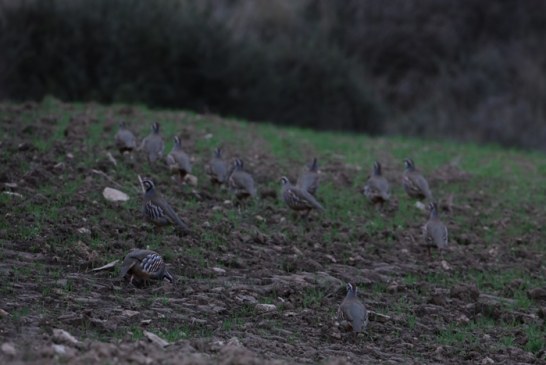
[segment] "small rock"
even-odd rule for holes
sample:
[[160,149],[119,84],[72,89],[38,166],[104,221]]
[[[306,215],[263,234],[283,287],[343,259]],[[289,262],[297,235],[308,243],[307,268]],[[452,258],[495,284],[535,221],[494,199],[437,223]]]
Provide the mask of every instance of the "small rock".
[[133,317],[141,313],[137,311],[127,310],[123,310],[121,313],[121,315],[129,318]]
[[206,140],[211,139],[213,136],[213,134],[211,133],[207,133],[203,138]]
[[9,313],[4,310],[0,308],[0,317],[5,317],[9,315]]
[[482,365],[494,364],[495,363],[494,360],[489,357],[485,357],[481,362]]
[[111,201],[125,201],[129,200],[129,196],[125,193],[116,189],[115,189],[107,187],[103,190],[103,197],[108,200]]
[[261,217],[263,216],[257,215],[255,216],[256,220],[264,222],[262,221],[265,221],[265,218]]
[[74,157],[74,155],[73,154],[69,152],[69,153],[66,154],[66,157],[70,159],[73,159]]
[[470,319],[465,315],[463,314],[458,317],[457,316],[456,323],[459,324],[466,324],[470,322]]
[[334,256],[330,255],[331,254],[326,254],[325,257],[329,259],[332,263],[336,263],[337,261]]
[[13,344],[8,342],[1,344],[1,351],[5,354],[9,356],[15,356],[16,354],[16,350]]
[[161,347],[162,348],[164,348],[170,344],[165,340],[158,336],[153,333],[147,331],[143,331],[144,336],[145,336],[153,343]]
[[53,339],[57,341],[58,342],[64,342],[73,345],[78,345],[81,343],[75,337],[66,331],[61,329],[53,329]]
[[185,182],[192,186],[196,187],[198,184],[198,179],[196,176],[189,174],[187,174],[184,179]]
[[242,347],[242,343],[240,341],[237,337],[233,337],[229,339],[226,346],[229,346]]
[[425,211],[426,207],[422,202],[418,201],[415,204],[416,207],[420,210]]
[[217,273],[220,274],[225,274],[226,272],[226,270],[218,267],[213,267],[212,270]]
[[442,260],[441,262],[441,266],[444,270],[449,271],[451,270],[451,266],[446,262],[448,261]]
[[275,305],[271,304],[259,303],[261,304],[257,304],[255,308],[259,311],[264,313],[269,312],[275,311],[277,308]]
[[73,357],[76,355],[76,350],[70,347],[64,345],[56,344],[52,344],[53,351],[57,354],[64,357],[68,358]]
[[83,234],[91,234],[91,233],[90,229],[89,229],[85,227],[82,227],[77,229],[78,233]]

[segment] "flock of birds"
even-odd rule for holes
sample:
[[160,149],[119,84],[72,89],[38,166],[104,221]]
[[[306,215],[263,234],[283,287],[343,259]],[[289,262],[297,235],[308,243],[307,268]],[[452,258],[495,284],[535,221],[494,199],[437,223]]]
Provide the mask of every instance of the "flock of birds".
[[[439,218],[437,205],[434,201],[427,180],[416,168],[412,159],[406,159],[402,182],[405,192],[412,198],[429,201],[429,218],[423,228],[425,245],[430,255],[430,247],[445,249],[448,244],[448,236],[447,227]],[[318,163],[315,157],[301,172],[295,185],[285,175],[281,179],[281,198],[289,208],[306,216],[313,210],[324,211],[323,206],[318,202],[316,195],[319,184]],[[222,149],[218,146],[208,164],[207,173],[213,185],[226,185],[238,200],[257,197],[257,189],[252,175],[245,170],[242,159],[235,159],[231,165],[222,157]],[[129,279],[130,283],[148,284],[148,280],[167,280],[173,283],[173,277],[167,270],[163,258],[156,252],[144,249],[134,249],[124,259],[121,270],[121,277]],[[144,192],[143,214],[146,220],[159,227],[172,224],[183,233],[191,232],[188,224],[179,217],[171,206],[156,189],[152,180],[145,177],[142,181]],[[115,136],[116,146],[121,153],[140,151],[145,154],[150,164],[162,159],[165,144],[160,132],[160,125],[155,122],[149,135],[143,139],[138,148],[135,136],[123,122]],[[346,296],[339,307],[338,316],[345,320],[355,336],[367,328],[368,314],[366,308],[357,295],[357,288],[348,282]],[[382,205],[389,201],[391,195],[389,182],[382,174],[380,162],[374,162],[372,173],[362,190],[362,194],[374,205]],[[183,149],[179,137],[175,135],[173,147],[165,159],[171,171],[177,173],[182,181],[192,170],[191,159]]]

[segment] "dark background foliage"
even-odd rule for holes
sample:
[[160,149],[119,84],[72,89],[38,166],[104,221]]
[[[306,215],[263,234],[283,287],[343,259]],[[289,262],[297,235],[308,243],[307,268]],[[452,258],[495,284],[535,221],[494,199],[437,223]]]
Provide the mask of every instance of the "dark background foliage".
[[37,100],[49,94],[68,101],[93,100],[106,103],[117,102],[143,103],[153,107],[184,108],[323,129],[351,130],[380,133],[454,137],[462,140],[491,141],[507,145],[546,149],[546,54],[544,50],[546,29],[546,2],[510,0],[394,0],[386,1],[364,0],[277,0],[158,0],[48,0],[16,1],[0,0],[0,99]]

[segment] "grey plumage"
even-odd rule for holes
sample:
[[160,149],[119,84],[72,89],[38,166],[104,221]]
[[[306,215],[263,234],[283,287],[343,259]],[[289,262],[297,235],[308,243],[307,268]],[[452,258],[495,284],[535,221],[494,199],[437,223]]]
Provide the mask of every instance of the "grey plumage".
[[148,179],[144,179],[142,183],[145,189],[144,198],[143,213],[146,220],[158,226],[173,224],[177,225],[182,231],[187,232],[189,231],[187,224],[180,219],[166,200],[155,190],[155,186],[152,181]]
[[404,160],[405,168],[402,180],[403,187],[405,191],[410,197],[420,199],[420,200],[425,199],[432,201],[432,194],[429,187],[427,180],[423,176],[415,167],[413,160],[409,159]]
[[168,166],[171,171],[177,171],[179,175],[181,180],[183,180],[187,174],[191,173],[192,167],[190,159],[188,155],[183,151],[180,138],[176,135],[174,138],[174,144],[171,152],[167,155],[166,160]]
[[315,196],[317,190],[319,185],[319,181],[318,166],[317,158],[314,158],[309,164],[305,166],[303,170],[300,174],[296,183],[296,186],[308,192],[312,195]]
[[249,173],[244,170],[244,165],[242,160],[236,159],[234,163],[233,167],[228,179],[230,189],[235,195],[239,199],[250,197],[256,198],[257,194],[257,191],[253,177]]
[[209,161],[209,164],[207,172],[212,183],[215,184],[226,184],[229,174],[229,170],[227,162],[223,159],[222,154],[222,147],[217,147],[214,152],[213,158]]
[[374,164],[372,174],[367,181],[363,189],[363,193],[370,202],[374,204],[378,203],[382,204],[390,199],[390,187],[389,183],[386,178],[382,174],[382,170],[381,165],[377,160]]
[[165,263],[162,257],[157,253],[150,250],[136,249],[128,253],[124,259],[121,269],[120,276],[123,278],[131,274],[130,281],[133,282],[134,277],[145,282],[150,279],[153,280],[161,280],[166,279],[170,282],[173,282],[173,276],[167,271]]
[[152,132],[148,136],[144,138],[140,146],[139,145],[139,150],[143,150],[146,154],[148,161],[152,163],[159,159],[163,156],[164,146],[164,142],[162,137],[160,133],[160,125],[155,121],[152,125]]
[[116,146],[121,153],[128,152],[132,152],[136,147],[136,139],[134,135],[127,127],[124,121],[120,123],[119,128],[115,136],[115,140]]
[[357,288],[350,283],[347,283],[347,293],[338,310],[338,314],[341,318],[346,320],[350,323],[352,332],[356,335],[361,332],[366,331],[368,323],[368,312],[364,304],[359,299],[357,296]]
[[448,244],[448,232],[447,228],[443,222],[439,219],[437,204],[433,202],[428,205],[430,212],[429,218],[423,228],[425,244],[430,254],[430,247],[436,247],[442,250],[447,248]]
[[321,204],[317,201],[315,197],[311,195],[308,191],[301,188],[297,186],[292,185],[287,177],[282,176],[281,181],[281,196],[283,200],[292,210],[299,211],[309,211],[313,209],[324,210]]

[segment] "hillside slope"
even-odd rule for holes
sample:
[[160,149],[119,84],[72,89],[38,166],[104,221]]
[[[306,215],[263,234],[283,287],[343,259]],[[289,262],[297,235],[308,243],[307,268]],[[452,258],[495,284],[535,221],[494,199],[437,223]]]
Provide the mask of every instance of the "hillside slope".
[[[0,232],[0,306],[2,318],[1,343],[12,343],[1,348],[0,362],[42,363],[72,362],[147,363],[151,358],[164,363],[317,363],[379,363],[479,363],[483,361],[537,363],[545,360],[546,233],[542,227],[546,214],[545,194],[546,158],[541,154],[446,142],[390,138],[373,139],[362,135],[332,134],[243,122],[179,111],[151,111],[141,107],[64,104],[48,98],[42,104],[0,104],[1,151],[0,180],[2,184]],[[152,121],[160,122],[168,153],[176,133],[192,157],[198,186],[182,185],[172,178],[163,161],[151,167],[141,157],[120,156],[113,144],[119,120],[126,120],[140,139],[149,133]],[[421,228],[428,218],[404,193],[400,184],[403,160],[410,156],[428,179],[449,230],[450,249],[442,255],[434,250],[431,259],[422,245]],[[228,158],[241,157],[256,179],[261,199],[237,206],[228,191],[212,187],[204,171],[213,149],[222,143]],[[118,279],[118,270],[88,271],[123,257],[131,248],[151,248],[163,255],[175,280],[140,289]],[[321,182],[317,196],[326,209],[323,213],[312,212],[308,219],[295,219],[279,198],[280,177],[286,175],[294,182],[301,167],[315,156],[319,159]],[[158,232],[142,220],[139,175],[153,177],[157,187],[192,228],[193,234],[181,237],[170,226]],[[361,298],[372,313],[368,333],[353,342],[336,325],[336,312],[349,280],[358,286]],[[393,188],[393,200],[381,211],[371,206],[359,192],[375,160],[379,160]],[[101,196],[105,186],[120,189],[131,196],[127,203],[110,203]],[[172,343],[164,350],[146,340],[146,330]],[[66,330],[82,342],[73,344],[53,329]],[[263,313],[257,303],[276,305],[273,311]]]

